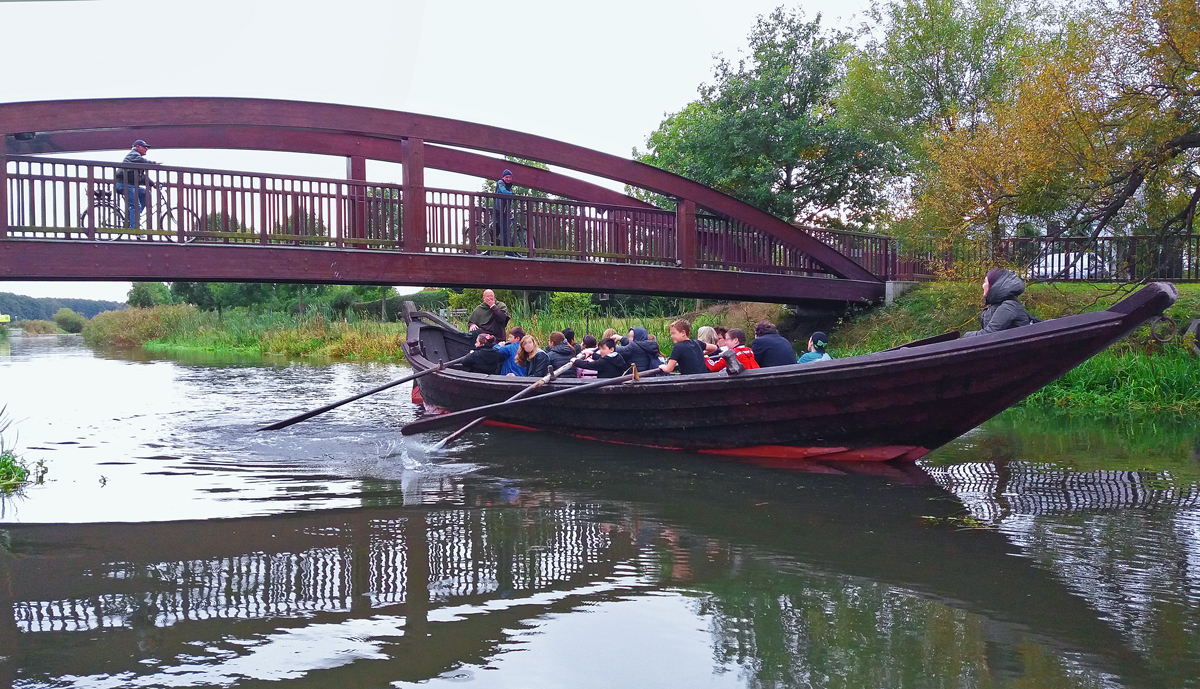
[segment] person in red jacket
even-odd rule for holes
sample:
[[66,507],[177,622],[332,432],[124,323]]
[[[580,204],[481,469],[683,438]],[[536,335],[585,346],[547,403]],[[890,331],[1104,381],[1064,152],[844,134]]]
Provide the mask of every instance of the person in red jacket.
[[[756,360],[752,349],[744,344],[746,336],[744,331],[740,329],[732,329],[727,331],[724,337],[726,347],[733,351],[738,360],[745,369],[755,369],[760,367]],[[724,358],[706,359],[706,364],[709,370],[714,372],[724,370],[727,364]]]

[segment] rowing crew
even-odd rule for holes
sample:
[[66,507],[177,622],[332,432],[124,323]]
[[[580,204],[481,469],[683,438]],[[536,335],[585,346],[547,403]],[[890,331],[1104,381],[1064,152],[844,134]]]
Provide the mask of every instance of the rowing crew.
[[[691,323],[680,318],[669,326],[669,334],[673,344],[669,356],[660,355],[657,341],[642,327],[631,328],[627,337],[618,339],[611,329],[599,342],[587,335],[577,350],[561,332],[550,333],[550,351],[540,349],[536,338],[519,327],[510,328],[506,343],[497,343],[491,333],[480,332],[476,335],[475,348],[460,365],[465,371],[495,375],[541,377],[573,360],[577,377],[616,378],[636,367],[639,372],[689,375],[727,370],[738,374],[743,370],[793,364],[798,362],[789,342],[779,335],[774,325],[764,321],[757,324],[755,341],[747,346],[745,332],[740,329],[701,328],[700,339],[691,339]],[[809,340],[807,353],[800,357],[799,364],[831,359],[826,352],[827,335],[817,331]]]

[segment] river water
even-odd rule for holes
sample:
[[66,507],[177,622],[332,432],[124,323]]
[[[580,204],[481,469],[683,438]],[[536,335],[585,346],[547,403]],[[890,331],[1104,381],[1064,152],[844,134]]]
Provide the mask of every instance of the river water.
[[163,357],[92,351],[71,335],[0,341],[0,400],[14,423],[3,439],[50,468],[46,483],[3,500],[0,530],[0,679],[19,687],[406,687],[414,685],[508,687],[1200,687],[1200,426],[1192,419],[1090,421],[1012,410],[907,469],[868,464],[824,474],[487,427],[442,454],[428,449],[439,438],[402,438],[397,429],[418,414],[407,384],[278,432],[256,433],[256,427],[402,376],[404,366],[208,356]]

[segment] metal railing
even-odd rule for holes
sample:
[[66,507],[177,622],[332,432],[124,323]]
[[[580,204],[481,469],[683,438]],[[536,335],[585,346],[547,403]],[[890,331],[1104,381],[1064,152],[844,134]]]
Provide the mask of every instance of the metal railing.
[[1028,279],[1051,282],[1139,282],[1149,280],[1169,280],[1179,282],[1200,282],[1200,234],[1164,237],[1152,236],[1101,237],[1096,239],[1067,237],[1007,238],[995,243],[955,245],[947,248],[934,243],[900,243],[893,239],[893,260],[889,275],[891,280],[931,279],[941,274],[950,274],[958,278],[980,279],[992,267],[1009,267]]

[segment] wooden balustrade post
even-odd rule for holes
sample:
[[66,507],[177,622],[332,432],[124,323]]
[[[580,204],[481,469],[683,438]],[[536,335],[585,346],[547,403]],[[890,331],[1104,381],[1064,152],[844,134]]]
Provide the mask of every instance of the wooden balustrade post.
[[0,240],[7,238],[8,224],[8,191],[7,168],[7,156],[1,147],[0,150]]
[[685,268],[696,268],[697,229],[696,216],[696,205],[693,200],[681,199],[677,202],[676,219],[677,247],[677,264]]
[[[352,237],[358,239],[367,239],[367,219],[368,203],[366,186],[359,184],[349,184],[350,200],[349,206],[350,218],[349,223],[343,223],[343,226],[348,227]],[[353,182],[366,182],[366,158],[362,156],[348,156],[346,160],[347,164],[347,179]],[[341,236],[339,236],[337,243],[340,248],[343,244]]]
[[403,251],[417,253],[425,251],[427,240],[427,226],[424,175],[424,143],[422,139],[410,137],[403,139],[401,153],[403,171],[402,208],[402,223]]

